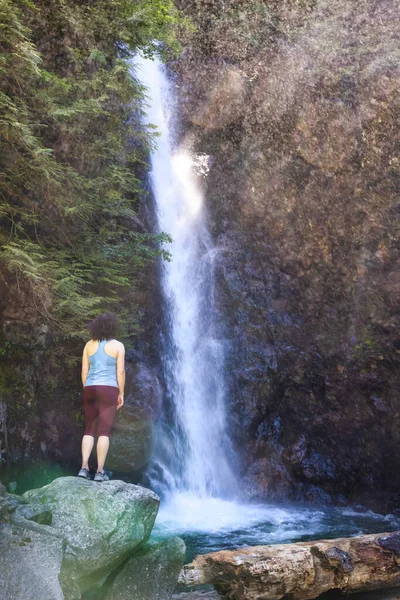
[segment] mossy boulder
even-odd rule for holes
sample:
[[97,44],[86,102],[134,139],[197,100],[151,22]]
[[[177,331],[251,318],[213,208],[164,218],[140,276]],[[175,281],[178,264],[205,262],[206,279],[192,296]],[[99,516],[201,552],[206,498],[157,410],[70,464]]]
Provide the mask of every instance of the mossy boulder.
[[123,410],[119,411],[113,431],[110,444],[110,449],[107,458],[107,467],[118,472],[128,473],[141,468],[147,463],[150,457],[153,446],[153,421],[151,420],[138,418],[134,409],[130,406],[126,406]]
[[61,536],[57,537],[45,526],[37,525],[35,528],[12,524],[11,526],[0,526],[0,576],[1,586],[0,597],[6,600],[64,600],[63,592],[58,578],[62,562],[64,543]]
[[178,537],[161,542],[148,541],[159,506],[159,498],[151,490],[117,480],[98,483],[73,477],[59,478],[41,488],[28,491],[23,496],[9,495],[0,483],[0,598],[6,600],[62,600],[101,599],[168,600],[175,589],[180,571],[185,561],[185,543]]
[[42,524],[52,519],[47,505],[42,503],[30,505],[20,497],[7,493],[5,488],[0,483],[0,580],[1,584],[0,593],[0,598],[10,600],[43,600],[47,598],[53,600],[63,600],[64,596],[58,577],[61,567],[65,544],[62,535],[56,532],[50,527]]
[[131,555],[136,548],[148,540],[158,510],[159,500],[155,493],[147,489],[120,481],[108,481],[101,484],[73,477],[63,477],[55,480],[50,484],[42,488],[26,492],[22,497],[32,503],[40,502],[49,506],[52,514],[52,529],[62,535],[66,543],[60,578],[66,598],[78,598],[78,589],[82,592],[96,585],[101,585],[110,572]]
[[156,371],[139,360],[133,352],[127,352],[128,363],[126,369],[126,390],[125,403],[123,409],[118,412],[113,427],[109,452],[107,456],[107,467],[114,471],[121,473],[128,473],[142,468],[148,461],[152,453],[154,442],[153,430],[155,422],[160,414],[162,399],[160,383]]
[[125,563],[123,569],[119,572],[106,594],[105,600],[169,600],[176,586],[180,571],[185,561],[185,553],[186,547],[184,542],[179,536],[159,543],[148,543],[141,550]]

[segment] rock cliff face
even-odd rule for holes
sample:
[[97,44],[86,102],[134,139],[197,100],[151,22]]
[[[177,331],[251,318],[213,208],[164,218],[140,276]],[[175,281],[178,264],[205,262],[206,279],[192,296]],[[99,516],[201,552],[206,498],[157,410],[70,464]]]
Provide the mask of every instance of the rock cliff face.
[[[5,465],[40,459],[75,465],[79,459],[80,443],[84,428],[84,416],[81,397],[80,364],[76,364],[76,358],[82,351],[84,343],[80,341],[64,345],[55,344],[52,333],[46,326],[37,324],[36,318],[28,319],[25,310],[24,295],[19,298],[20,304],[8,303],[0,318],[2,329],[0,336],[0,457]],[[126,473],[143,467],[151,453],[153,441],[153,425],[159,414],[161,398],[159,358],[157,349],[159,317],[157,278],[155,266],[149,266],[139,274],[138,288],[129,292],[138,308],[139,329],[130,346],[126,341],[126,392],[124,412],[117,415],[108,467],[121,473]],[[7,352],[1,353],[1,348],[6,348]]]
[[[7,466],[39,459],[77,465],[79,457],[81,438],[84,431],[84,416],[81,397],[82,389],[80,378],[80,357],[84,344],[80,339],[56,343],[50,327],[41,323],[28,295],[21,289],[19,294],[8,295],[0,284],[0,461]],[[144,466],[152,449],[153,425],[159,414],[161,399],[160,381],[162,377],[158,349],[159,323],[161,319],[157,267],[151,264],[139,270],[135,287],[127,291],[126,297],[121,298],[121,307],[136,305],[138,311],[134,316],[138,322],[136,335],[129,340],[124,340],[126,345],[126,391],[124,412],[117,415],[109,459],[109,468],[123,474]],[[139,208],[134,229],[140,232],[152,230],[154,217],[144,198]]]
[[400,287],[398,236],[400,207],[397,198],[399,160],[395,150],[400,138],[396,124],[399,114],[399,4],[393,0],[365,0],[355,3],[342,0],[294,0],[259,2],[181,1],[180,6],[198,28],[185,40],[186,52],[172,67],[180,93],[180,106],[183,117],[182,136],[195,151],[210,155],[211,170],[204,184],[208,210],[218,250],[218,277],[221,321],[231,348],[229,359],[231,431],[241,454],[248,493],[251,498],[329,500],[343,495],[348,499],[380,504],[395,502],[400,481],[396,448],[400,439],[398,302]]

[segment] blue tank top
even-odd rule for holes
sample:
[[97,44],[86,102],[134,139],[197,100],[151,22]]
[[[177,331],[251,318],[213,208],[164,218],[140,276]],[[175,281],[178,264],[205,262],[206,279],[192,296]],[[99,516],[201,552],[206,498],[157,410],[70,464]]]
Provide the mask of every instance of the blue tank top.
[[105,353],[105,345],[111,340],[104,340],[99,342],[97,351],[89,357],[89,364],[90,366],[88,375],[84,387],[91,385],[102,385],[118,387],[116,369],[117,359]]

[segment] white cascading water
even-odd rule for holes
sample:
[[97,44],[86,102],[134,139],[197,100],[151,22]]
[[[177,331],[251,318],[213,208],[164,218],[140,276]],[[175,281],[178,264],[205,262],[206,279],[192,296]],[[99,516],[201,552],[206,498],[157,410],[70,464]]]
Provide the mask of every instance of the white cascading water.
[[219,338],[214,316],[214,262],[215,252],[206,224],[202,194],[199,183],[199,171],[206,169],[204,157],[192,156],[189,150],[182,147],[174,147],[173,132],[174,97],[163,66],[159,59],[151,60],[138,57],[135,64],[136,77],[150,90],[146,122],[156,126],[161,135],[157,140],[157,148],[151,155],[151,182],[155,200],[159,230],[171,235],[173,242],[165,247],[172,253],[172,261],[162,264],[162,286],[167,316],[168,344],[164,344],[164,364],[168,395],[172,404],[172,423],[159,432],[155,459],[161,466],[170,493],[186,491],[198,497],[233,496],[235,481],[228,459],[229,443],[226,428],[224,376],[224,342]]

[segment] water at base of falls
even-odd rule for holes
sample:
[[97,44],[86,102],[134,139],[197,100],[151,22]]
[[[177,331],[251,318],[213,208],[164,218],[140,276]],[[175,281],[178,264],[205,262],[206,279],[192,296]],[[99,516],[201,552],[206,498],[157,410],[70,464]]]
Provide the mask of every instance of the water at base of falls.
[[400,518],[390,514],[385,516],[371,512],[339,507],[314,507],[292,504],[279,505],[275,504],[243,504],[213,498],[203,499],[183,493],[175,495],[161,504],[151,538],[155,540],[160,540],[178,535],[185,541],[187,549],[186,562],[190,562],[196,555],[220,550],[267,544],[274,544],[323,539],[329,539],[372,533],[390,532],[400,529]]

